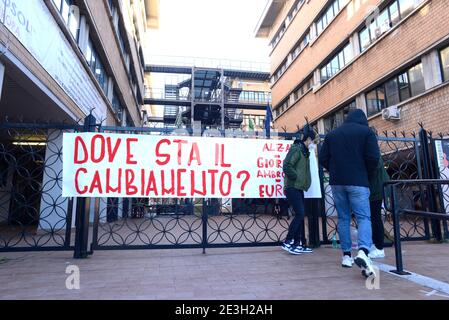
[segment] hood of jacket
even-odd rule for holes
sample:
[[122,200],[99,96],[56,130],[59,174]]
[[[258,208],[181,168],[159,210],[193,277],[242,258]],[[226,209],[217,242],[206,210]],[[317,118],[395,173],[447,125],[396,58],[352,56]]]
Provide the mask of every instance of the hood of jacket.
[[368,126],[368,122],[367,118],[365,114],[362,110],[358,109],[356,110],[354,110],[349,113],[345,122],[348,123],[356,123],[362,125]]

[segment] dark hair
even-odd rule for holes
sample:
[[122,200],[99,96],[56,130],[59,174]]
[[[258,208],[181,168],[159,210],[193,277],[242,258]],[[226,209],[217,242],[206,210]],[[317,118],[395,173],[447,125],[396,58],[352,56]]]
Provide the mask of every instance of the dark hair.
[[315,140],[316,136],[316,134],[312,127],[308,124],[306,124],[303,129],[302,132],[302,140],[303,142],[307,140],[309,138],[311,138],[311,140]]

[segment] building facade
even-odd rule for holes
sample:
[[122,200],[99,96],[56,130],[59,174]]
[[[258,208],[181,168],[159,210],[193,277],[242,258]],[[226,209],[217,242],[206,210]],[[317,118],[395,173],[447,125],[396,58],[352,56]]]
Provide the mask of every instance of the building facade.
[[277,1],[269,1],[257,29],[257,37],[269,37],[271,48],[271,82],[275,127],[291,130],[304,123],[306,118],[315,125],[320,133],[325,133],[341,124],[351,109],[358,108],[366,111],[370,124],[380,132],[393,130],[410,132],[418,129],[418,122],[423,122],[426,128],[435,132],[447,131],[449,120],[447,109],[449,102],[449,9],[447,1],[437,0],[296,0]]
[[0,64],[1,70],[0,76],[2,92],[0,100],[0,117],[12,119],[20,118],[26,121],[64,121],[73,122],[83,118],[91,112],[100,121],[109,125],[141,126],[142,122],[141,108],[143,104],[144,90],[143,54],[145,43],[145,33],[148,27],[157,27],[157,2],[152,0],[12,0],[0,2]]
[[[55,127],[62,123],[70,124],[82,123],[87,115],[91,114],[104,125],[121,126],[142,126],[141,108],[144,98],[144,52],[146,28],[157,27],[157,3],[150,0],[10,0],[0,2],[0,145],[2,152],[0,159],[0,227],[10,228],[18,225],[30,227],[35,232],[45,230],[52,232],[61,227],[61,217],[70,217],[76,206],[67,199],[61,197],[63,187],[56,181],[62,176],[62,130]],[[15,122],[36,122],[36,125],[25,126]],[[10,131],[7,121],[16,129]],[[43,129],[34,129],[41,124]]]

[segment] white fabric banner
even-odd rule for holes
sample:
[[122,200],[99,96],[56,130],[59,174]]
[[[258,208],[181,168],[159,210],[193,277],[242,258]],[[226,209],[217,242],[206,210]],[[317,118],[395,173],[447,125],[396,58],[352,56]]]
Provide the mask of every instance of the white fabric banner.
[[[284,159],[291,145],[292,141],[198,137],[192,137],[83,133],[63,133],[63,197],[142,197],[165,198],[179,197],[186,198],[284,198],[284,188],[282,167]],[[320,198],[321,194],[316,157],[311,157],[312,177],[313,181],[311,189],[305,194],[309,198]],[[312,154],[316,155],[313,147]]]

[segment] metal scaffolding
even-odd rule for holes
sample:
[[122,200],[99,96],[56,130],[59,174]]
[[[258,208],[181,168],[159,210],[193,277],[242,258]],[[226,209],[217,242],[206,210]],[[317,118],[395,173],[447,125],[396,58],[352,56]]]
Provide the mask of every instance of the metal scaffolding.
[[149,120],[159,121],[167,125],[179,126],[183,124],[191,127],[195,121],[200,121],[202,125],[211,128],[218,128],[223,130],[227,128],[237,128],[241,126],[243,119],[243,110],[266,110],[267,105],[271,104],[271,94],[266,91],[255,91],[245,90],[241,87],[233,86],[233,81],[243,81],[268,82],[270,74],[264,71],[245,70],[203,67],[172,65],[146,65],[145,72],[149,73],[174,74],[183,75],[185,80],[180,81],[176,84],[167,84],[162,88],[147,87],[145,95],[145,105],[159,105],[164,106],[164,118],[154,118]]

